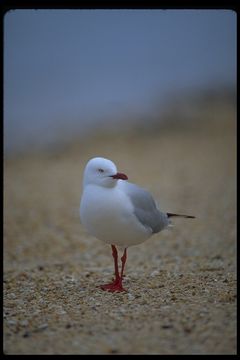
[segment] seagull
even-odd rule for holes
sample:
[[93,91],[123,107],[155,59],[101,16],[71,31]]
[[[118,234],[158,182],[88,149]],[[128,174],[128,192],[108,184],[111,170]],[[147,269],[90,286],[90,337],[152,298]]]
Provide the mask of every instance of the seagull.
[[[83,225],[89,233],[100,240],[104,241],[111,246],[115,272],[115,280],[111,283],[99,286],[103,290],[113,292],[121,292],[126,290],[123,286],[123,281],[124,269],[127,258],[127,247],[142,243],[153,235],[168,227],[171,224],[170,217],[196,218],[194,216],[163,212],[159,210],[158,206],[150,193],[146,190],[134,184],[127,181],[128,177],[124,173],[118,172],[116,165],[111,160],[101,157],[94,157],[88,161],[84,170],[83,179],[83,190],[80,203],[80,218]],[[118,262],[118,252],[117,247],[124,249],[121,259],[121,271],[119,271]]]

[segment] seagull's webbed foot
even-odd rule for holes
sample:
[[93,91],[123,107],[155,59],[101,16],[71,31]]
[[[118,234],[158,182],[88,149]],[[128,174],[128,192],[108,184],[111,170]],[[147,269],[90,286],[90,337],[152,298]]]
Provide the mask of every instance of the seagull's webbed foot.
[[120,280],[116,281],[116,279],[113,283],[105,284],[100,286],[101,289],[105,291],[114,292],[118,292],[127,291],[122,285],[122,281]]

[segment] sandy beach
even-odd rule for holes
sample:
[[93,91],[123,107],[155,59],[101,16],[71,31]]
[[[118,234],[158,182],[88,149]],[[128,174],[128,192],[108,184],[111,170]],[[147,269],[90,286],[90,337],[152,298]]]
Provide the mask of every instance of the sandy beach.
[[[218,113],[214,122],[206,121],[188,128],[179,126],[165,127],[147,132],[130,133],[100,134],[85,141],[75,141],[58,151],[38,151],[4,158],[4,354],[236,354],[236,127],[234,110]],[[174,227],[155,235],[143,244],[129,248],[124,283],[127,293],[110,293],[102,291],[98,286],[112,279],[113,267],[110,247],[89,235],[80,223],[79,206],[82,187],[82,172],[88,159],[95,156],[108,157],[117,164],[120,171],[126,173],[131,181],[151,191],[163,211],[196,215],[196,219],[174,219]]]

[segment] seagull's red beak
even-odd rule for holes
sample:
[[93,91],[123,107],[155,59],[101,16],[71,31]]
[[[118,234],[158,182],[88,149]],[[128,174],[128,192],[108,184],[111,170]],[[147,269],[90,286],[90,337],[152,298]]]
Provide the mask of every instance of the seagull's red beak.
[[115,179],[128,180],[128,178],[125,174],[121,173],[117,172],[119,173],[115,173],[117,174],[110,176]]

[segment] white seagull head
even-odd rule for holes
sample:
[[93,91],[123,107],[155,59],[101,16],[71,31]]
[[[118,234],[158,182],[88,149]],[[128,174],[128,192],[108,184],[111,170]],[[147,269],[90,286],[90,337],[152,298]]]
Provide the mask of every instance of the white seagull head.
[[96,157],[89,160],[85,168],[84,172],[83,183],[83,187],[90,185],[96,185],[104,187],[114,187],[119,179],[124,180],[128,179],[126,175],[118,172],[115,164],[111,160],[100,157]]

